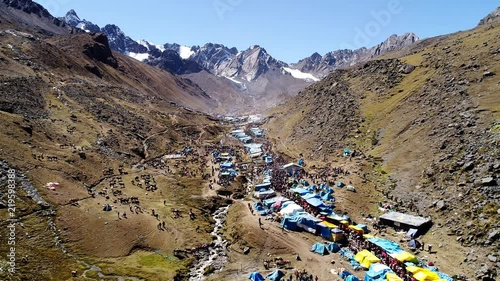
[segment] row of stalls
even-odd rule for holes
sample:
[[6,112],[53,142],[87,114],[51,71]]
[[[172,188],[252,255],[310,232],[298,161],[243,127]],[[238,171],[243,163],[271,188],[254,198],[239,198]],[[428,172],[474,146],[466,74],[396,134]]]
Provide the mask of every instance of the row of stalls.
[[[239,140],[245,144],[253,142],[253,138],[247,134],[247,132],[243,129],[237,128],[231,132],[231,135]],[[265,132],[261,129],[256,127],[253,127],[248,130],[249,134],[255,137],[263,137]]]
[[[412,254],[403,250],[397,243],[370,235],[367,225],[361,224],[352,224],[348,216],[334,213],[334,189],[325,184],[311,185],[304,180],[289,182],[289,188],[281,192],[281,196],[277,195],[272,188],[272,181],[271,170],[264,172],[264,179],[262,183],[256,185],[254,196],[261,200],[253,205],[260,215],[276,214],[280,218],[281,228],[293,231],[306,231],[322,237],[326,241],[322,243],[315,243],[310,250],[323,256],[330,253],[337,253],[346,259],[355,270],[360,269],[367,270],[364,281],[385,280],[396,281],[400,280],[409,281],[452,281],[451,277],[441,272],[435,267],[420,260]],[[407,227],[420,227],[430,224],[429,220],[395,213],[391,213],[383,218],[392,222],[404,222]],[[283,166],[289,175],[300,171],[300,165]],[[348,278],[350,274],[346,274],[344,279],[357,280],[354,275]]]
[[[419,259],[414,255],[405,251],[396,243],[389,240],[368,235],[362,235],[362,241],[363,249],[358,250],[356,254],[351,250],[347,248],[343,248],[337,253],[348,261],[355,270],[361,269],[366,270],[364,281],[379,281],[383,280],[396,281],[449,281],[453,280],[450,276],[439,271],[439,269],[432,264],[427,263]],[[344,278],[350,275],[350,272],[338,273]],[[352,281],[358,280],[354,276]]]

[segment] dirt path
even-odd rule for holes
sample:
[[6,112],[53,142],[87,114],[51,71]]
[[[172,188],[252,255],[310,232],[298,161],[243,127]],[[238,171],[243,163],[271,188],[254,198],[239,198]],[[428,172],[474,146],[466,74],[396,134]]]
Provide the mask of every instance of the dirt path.
[[[253,246],[249,255],[243,255],[235,245],[231,246],[232,250],[229,253],[230,264],[220,272],[209,278],[208,280],[247,280],[248,274],[254,271],[258,271],[265,276],[275,269],[264,270],[263,260],[273,258],[278,256],[291,261],[294,269],[284,271],[287,275],[292,274],[295,269],[306,269],[309,274],[317,275],[320,280],[341,280],[338,275],[330,273],[332,269],[346,268],[361,278],[362,276],[353,271],[349,264],[337,254],[331,254],[323,256],[311,252],[310,249],[315,242],[322,241],[321,237],[311,234],[303,232],[294,232],[282,229],[278,223],[265,220],[264,216],[252,215],[246,204],[254,202],[248,200],[243,200],[234,204],[231,211],[238,212],[236,223],[238,223],[237,227],[243,239]],[[297,253],[301,256],[301,261],[296,261],[295,257]],[[258,218],[260,217],[263,224],[262,228],[259,227]],[[228,220],[228,227],[231,228],[230,222]],[[330,263],[334,260],[335,264]]]

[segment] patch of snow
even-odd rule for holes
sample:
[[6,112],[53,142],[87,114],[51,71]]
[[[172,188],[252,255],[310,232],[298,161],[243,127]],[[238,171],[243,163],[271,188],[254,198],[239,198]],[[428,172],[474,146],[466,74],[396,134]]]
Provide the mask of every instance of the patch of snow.
[[76,27],[76,28],[80,29],[85,30],[85,23],[81,22],[77,24]]
[[148,41],[144,40],[140,39],[142,40],[137,40],[136,42],[141,45],[149,49],[148,43],[149,43]]
[[287,67],[283,67],[284,70],[289,73],[294,77],[300,79],[316,81],[319,81],[320,79],[316,77],[309,73],[304,73],[297,69],[292,69]]
[[235,83],[240,84],[241,84],[243,83],[231,77],[223,76],[224,77]]
[[180,46],[179,51],[179,56],[183,59],[187,59],[195,53],[191,50],[191,47],[185,46]]
[[147,53],[140,53],[128,52],[127,55],[137,60],[142,61],[146,60],[149,56],[149,54]]

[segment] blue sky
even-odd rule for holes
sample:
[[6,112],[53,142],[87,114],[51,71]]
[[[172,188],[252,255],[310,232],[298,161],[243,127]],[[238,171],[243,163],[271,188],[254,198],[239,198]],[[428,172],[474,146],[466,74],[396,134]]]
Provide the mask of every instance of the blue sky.
[[63,16],[69,9],[74,9],[80,18],[89,20],[100,26],[110,23],[116,24],[128,35],[134,39],[144,39],[159,44],[175,42],[184,45],[202,45],[208,42],[219,43],[242,50],[252,45],[261,45],[274,57],[287,63],[295,62],[316,52],[322,55],[332,50],[376,45],[392,34],[401,34],[405,32],[413,32],[422,38],[435,36],[473,28],[479,20],[499,6],[497,1],[442,0],[313,0],[133,0],[35,0],[43,5],[55,16]]

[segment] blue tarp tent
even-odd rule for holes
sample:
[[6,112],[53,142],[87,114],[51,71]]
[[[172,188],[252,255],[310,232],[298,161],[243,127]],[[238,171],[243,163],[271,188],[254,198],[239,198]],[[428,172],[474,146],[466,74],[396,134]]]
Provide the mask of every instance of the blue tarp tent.
[[337,187],[341,188],[345,186],[346,185],[342,182],[338,182],[337,185]]
[[258,272],[253,272],[249,275],[248,279],[251,279],[253,281],[263,281],[265,280],[263,276]]
[[311,215],[305,216],[297,214],[298,219],[297,220],[297,226],[300,227],[305,230],[312,233],[316,233],[317,227],[317,222],[318,222],[315,218],[310,216]]
[[363,224],[357,224],[356,227],[358,227],[362,229],[363,229],[363,230],[365,234],[368,233],[369,233],[367,226]]
[[267,190],[270,189],[271,185],[270,183],[263,183],[261,184],[255,185],[255,191]]
[[324,244],[317,242],[312,246],[311,251],[317,253],[321,255],[327,255],[329,254],[327,248],[326,250],[326,246]]
[[228,169],[233,167],[233,164],[231,162],[227,161],[225,162],[221,164],[220,163],[220,168],[223,169]]
[[328,226],[323,223],[319,223],[318,222],[317,227],[319,230],[320,235],[324,238],[330,240],[332,239],[331,230]]
[[276,270],[266,276],[265,277],[273,281],[278,281],[282,280],[282,278],[286,275],[280,270]]
[[299,229],[297,225],[297,217],[293,216],[285,216],[282,221],[281,224],[281,226],[289,230],[296,231]]
[[379,263],[374,263],[372,264],[371,264],[369,269],[366,273],[364,279],[364,281],[385,281],[386,279],[385,277],[387,272],[392,272],[392,270],[387,266],[383,264]]
[[289,190],[295,193],[299,193],[297,194],[304,195],[310,193],[310,191],[304,188],[298,187],[296,187]]
[[333,253],[336,253],[340,251],[340,246],[338,244],[331,242],[329,243],[328,243],[326,247],[327,247],[327,250]]
[[403,251],[397,243],[384,239],[375,237],[373,238],[366,239],[370,242],[380,247],[386,251],[389,254],[401,252]]
[[346,277],[345,280],[346,281],[359,281],[359,279],[357,277],[353,275],[350,275]]
[[314,207],[319,207],[323,205],[323,203],[320,199],[313,197],[315,198],[312,198],[306,199],[306,202],[310,205]]
[[339,274],[341,278],[345,280],[348,276],[352,275],[352,273],[348,272],[350,271],[345,270],[339,273]]
[[414,239],[413,239],[409,241],[408,244],[409,247],[415,249],[415,248],[419,248],[421,247],[421,243],[418,241]]

